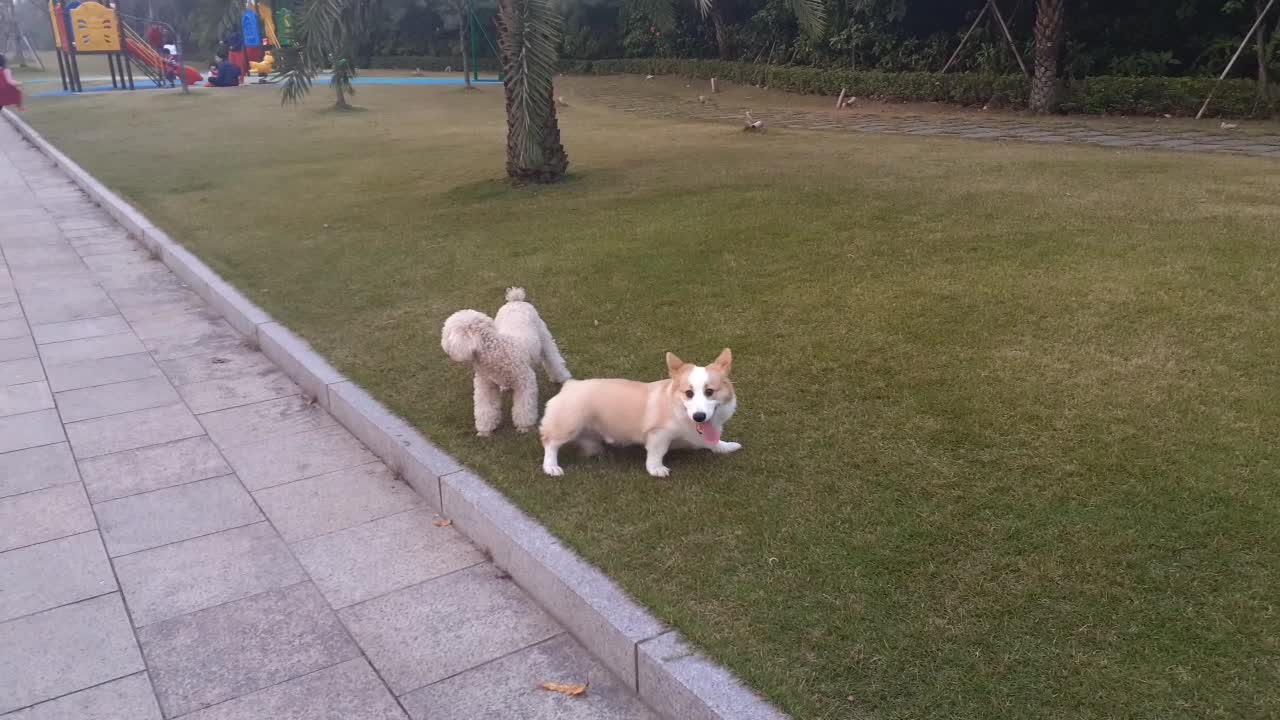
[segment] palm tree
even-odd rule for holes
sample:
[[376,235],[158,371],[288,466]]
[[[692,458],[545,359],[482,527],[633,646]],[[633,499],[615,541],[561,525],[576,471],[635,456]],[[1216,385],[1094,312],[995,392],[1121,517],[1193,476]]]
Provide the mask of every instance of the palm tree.
[[514,181],[548,183],[563,179],[568,167],[568,158],[560,139],[553,88],[561,31],[561,15],[553,0],[501,0],[499,8],[499,44],[504,71],[504,87],[508,128],[507,141],[507,173]]
[[1030,110],[1039,113],[1049,113],[1054,106],[1057,83],[1058,66],[1063,37],[1065,0],[1037,0],[1037,11],[1034,34],[1035,45],[1034,74],[1029,101]]
[[[313,81],[320,71],[331,63],[333,68],[330,83],[335,93],[335,109],[344,110],[352,109],[346,98],[355,91],[351,81],[356,75],[353,59],[358,43],[362,40],[375,0],[307,0],[295,15],[294,43],[282,53],[282,102],[296,103],[309,93]],[[233,6],[242,7],[237,0],[233,0]]]

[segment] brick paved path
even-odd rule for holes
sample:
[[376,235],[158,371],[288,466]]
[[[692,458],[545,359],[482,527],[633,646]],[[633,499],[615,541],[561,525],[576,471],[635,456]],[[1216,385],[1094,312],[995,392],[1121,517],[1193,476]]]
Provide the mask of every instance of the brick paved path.
[[[650,712],[452,527],[437,527],[422,500],[321,409],[306,402],[295,385],[119,228],[5,122],[0,121],[0,716],[5,720],[298,720],[325,717],[345,720],[543,718],[566,720],[650,720]],[[545,681],[591,682],[586,696],[572,699],[536,688]]]
[[[1028,118],[962,116],[861,114],[852,109],[841,111],[763,109],[752,111],[755,118],[765,120],[770,126],[797,129],[938,136],[988,140],[1010,140],[1044,143],[1079,143],[1115,147],[1247,155],[1280,159],[1280,134],[1247,134],[1229,131],[1170,129],[1153,130],[1149,122],[1129,128],[1093,125],[1066,117]],[[585,86],[577,92],[580,97],[610,108],[655,117],[723,122],[741,125],[744,121],[743,108],[718,104],[713,96],[705,103],[652,96],[617,83],[604,81]]]

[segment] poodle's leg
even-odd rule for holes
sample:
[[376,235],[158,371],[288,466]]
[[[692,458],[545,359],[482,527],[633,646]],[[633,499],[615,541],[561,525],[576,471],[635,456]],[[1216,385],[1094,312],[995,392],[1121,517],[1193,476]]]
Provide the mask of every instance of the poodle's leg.
[[549,378],[556,384],[562,384],[571,379],[571,375],[553,337],[544,322],[539,322],[539,329],[542,365]]
[[646,462],[646,469],[652,477],[667,477],[671,471],[663,463],[664,458],[670,447],[671,438],[663,433],[653,433],[647,440],[645,445],[647,453]]
[[500,388],[477,373],[473,378],[474,390],[474,407],[475,425],[478,436],[487,437],[500,425],[502,414],[502,398]]
[[535,427],[538,421],[538,392],[537,379],[533,369],[526,367],[518,379],[513,389],[512,420],[518,432],[527,432]]

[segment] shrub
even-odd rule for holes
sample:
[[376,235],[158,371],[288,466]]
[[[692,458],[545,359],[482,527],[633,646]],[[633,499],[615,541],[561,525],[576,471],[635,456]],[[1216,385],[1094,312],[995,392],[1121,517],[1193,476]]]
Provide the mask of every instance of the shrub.
[[[992,103],[1025,108],[1030,84],[1022,75],[993,75],[973,73],[881,72],[807,66],[768,66],[737,62],[648,58],[586,61],[567,61],[561,65],[566,72],[585,74],[639,74],[672,75],[698,79],[716,78],[737,83],[760,85],[793,92],[837,96],[843,87],[850,95],[894,101],[928,101],[970,106]],[[1215,81],[1209,78],[1134,77],[1103,76],[1074,81],[1065,86],[1060,111],[1136,115],[1194,115]],[[1280,100],[1259,103],[1254,80],[1228,80],[1221,85],[1209,110],[1218,117],[1269,117],[1280,113]],[[1280,91],[1270,93],[1272,98],[1280,98]]]

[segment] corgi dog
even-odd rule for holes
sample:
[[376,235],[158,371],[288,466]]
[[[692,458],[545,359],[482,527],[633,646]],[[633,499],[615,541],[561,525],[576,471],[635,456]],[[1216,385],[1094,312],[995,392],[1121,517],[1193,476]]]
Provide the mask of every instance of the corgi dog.
[[713,363],[704,367],[685,362],[670,352],[665,357],[670,378],[649,383],[619,379],[569,380],[547,404],[540,428],[544,451],[543,470],[549,476],[564,475],[558,460],[559,449],[565,444],[576,443],[585,455],[595,455],[607,444],[620,446],[643,445],[647,450],[646,469],[653,477],[666,477],[671,472],[662,461],[670,448],[689,449],[706,448],[718,454],[732,453],[743,446],[722,439],[723,427],[736,411],[737,400],[729,376],[732,363],[732,351],[726,347]]

